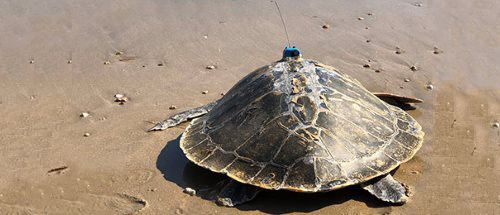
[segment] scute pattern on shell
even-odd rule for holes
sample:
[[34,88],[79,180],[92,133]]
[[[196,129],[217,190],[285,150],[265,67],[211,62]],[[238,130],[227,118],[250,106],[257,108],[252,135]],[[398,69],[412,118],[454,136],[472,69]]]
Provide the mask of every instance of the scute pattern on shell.
[[268,189],[284,189],[301,192],[328,191],[363,182],[387,173],[413,157],[422,144],[424,134],[420,126],[412,117],[402,110],[387,104],[368,91],[357,81],[331,67],[309,60],[279,61],[254,71],[239,82],[226,94],[208,114],[200,118],[193,120],[181,137],[181,148],[189,159],[199,165],[216,172],[224,173],[238,181]]

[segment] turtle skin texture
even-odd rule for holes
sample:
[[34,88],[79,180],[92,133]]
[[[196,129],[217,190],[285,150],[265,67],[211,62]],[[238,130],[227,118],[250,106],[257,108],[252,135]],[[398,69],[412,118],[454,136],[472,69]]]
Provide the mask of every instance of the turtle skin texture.
[[421,130],[421,126],[408,114],[399,108],[385,103],[363,87],[358,81],[329,66],[310,60],[282,60],[261,68],[251,73],[238,82],[214,107],[208,114],[193,120],[181,136],[180,145],[187,158],[198,165],[216,172],[223,173],[240,182],[274,190],[282,189],[300,192],[315,192],[335,190],[347,186],[361,183],[388,173],[402,163],[411,159],[421,146],[424,134]]

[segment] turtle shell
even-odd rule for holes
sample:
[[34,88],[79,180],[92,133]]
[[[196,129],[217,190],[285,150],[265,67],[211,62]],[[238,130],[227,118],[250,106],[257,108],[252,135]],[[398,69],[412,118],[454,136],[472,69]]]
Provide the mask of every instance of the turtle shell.
[[208,114],[192,121],[181,136],[180,145],[189,160],[212,171],[226,174],[237,181],[269,189],[283,189],[301,192],[328,191],[363,182],[388,173],[402,163],[411,159],[421,146],[424,134],[421,130],[421,126],[409,115],[398,107],[387,104],[364,88],[359,82],[331,67],[309,60],[297,60],[279,61],[254,71],[238,82],[217,104]]

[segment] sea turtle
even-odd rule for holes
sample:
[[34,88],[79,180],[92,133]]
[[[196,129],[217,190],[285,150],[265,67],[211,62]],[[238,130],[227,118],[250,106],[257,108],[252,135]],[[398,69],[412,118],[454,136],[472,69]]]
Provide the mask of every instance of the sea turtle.
[[217,201],[226,206],[232,206],[249,201],[262,189],[287,190],[298,192],[321,192],[334,190],[352,185],[359,185],[381,200],[401,204],[407,201],[406,188],[392,177],[390,172],[413,157],[421,146],[424,134],[420,126],[411,116],[395,105],[408,107],[408,103],[418,103],[422,100],[387,94],[374,94],[365,89],[358,81],[332,67],[321,64],[316,61],[303,59],[297,48],[284,48],[283,59],[256,70],[242,79],[218,101],[175,115],[156,125],[150,130],[163,130],[188,120],[195,118],[181,135],[180,146],[189,160],[200,166],[219,173],[224,173],[232,179],[224,185],[218,194]]

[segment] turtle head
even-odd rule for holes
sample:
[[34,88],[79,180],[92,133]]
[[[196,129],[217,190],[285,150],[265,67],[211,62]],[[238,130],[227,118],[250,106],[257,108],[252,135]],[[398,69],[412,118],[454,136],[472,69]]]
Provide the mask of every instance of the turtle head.
[[289,59],[290,58],[295,60],[301,58],[301,52],[294,46],[290,48],[289,47],[285,47],[285,49],[283,51],[283,60]]

